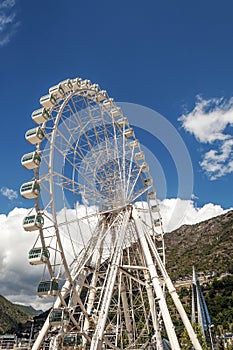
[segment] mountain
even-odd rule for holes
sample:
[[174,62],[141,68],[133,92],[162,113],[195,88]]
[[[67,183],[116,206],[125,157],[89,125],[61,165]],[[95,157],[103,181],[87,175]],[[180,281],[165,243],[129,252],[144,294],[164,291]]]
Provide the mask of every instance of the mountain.
[[233,210],[226,213],[194,225],[184,225],[172,232],[165,234],[166,259],[167,269],[172,279],[176,280],[182,277],[192,275],[192,266],[194,265],[197,272],[206,274],[220,274],[228,272],[233,273],[233,243],[232,239],[233,235]]
[[29,319],[35,317],[33,316],[37,315],[37,311],[32,308],[33,307],[29,307],[22,305],[14,304],[12,303],[4,297],[0,295],[0,334],[3,334],[9,331],[13,328],[15,328],[22,324],[26,323]]

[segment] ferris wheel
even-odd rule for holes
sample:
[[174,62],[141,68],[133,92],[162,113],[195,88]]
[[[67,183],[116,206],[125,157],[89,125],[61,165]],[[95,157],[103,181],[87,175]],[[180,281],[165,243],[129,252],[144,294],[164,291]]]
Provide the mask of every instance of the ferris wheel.
[[112,98],[96,84],[80,78],[64,80],[49,89],[49,93],[40,99],[41,108],[32,112],[32,119],[38,125],[25,133],[26,141],[35,146],[34,150],[22,157],[21,162],[26,169],[34,171],[30,179],[21,185],[20,192],[25,199],[35,199],[35,206],[23,220],[23,226],[26,231],[34,231],[38,233],[34,245],[29,252],[28,260],[31,265],[43,265],[42,277],[37,290],[38,295],[43,298],[53,298],[54,302],[50,313],[34,343],[33,350],[39,349],[45,337],[50,338],[50,349],[69,349],[74,348],[95,350],[100,349],[145,349],[152,346],[156,349],[163,349],[162,330],[166,332],[172,349],[180,349],[179,343],[165,298],[165,289],[169,292],[193,343],[194,348],[200,350],[201,348],[165,267],[165,255],[162,222],[152,178],[139,142],[127,119]]

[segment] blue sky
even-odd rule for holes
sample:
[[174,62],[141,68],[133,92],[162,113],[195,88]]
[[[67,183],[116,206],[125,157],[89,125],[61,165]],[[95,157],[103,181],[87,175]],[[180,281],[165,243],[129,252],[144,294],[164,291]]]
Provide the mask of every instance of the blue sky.
[[[0,148],[1,158],[0,193],[0,228],[1,232],[0,259],[0,293],[15,302],[29,303],[40,308],[40,303],[35,301],[35,289],[41,274],[27,264],[27,253],[33,244],[35,236],[23,231],[22,220],[32,203],[19,197],[19,186],[28,180],[28,171],[22,168],[20,161],[22,155],[29,152],[31,148],[24,138],[25,131],[35,126],[30,118],[32,111],[40,107],[38,98],[47,93],[49,87],[67,78],[79,76],[97,83],[119,102],[130,103],[128,118],[135,127],[136,135],[147,150],[151,173],[156,177],[155,182],[160,199],[163,219],[172,215],[175,207],[183,216],[182,223],[194,223],[222,213],[226,209],[232,208],[233,152],[232,126],[233,122],[233,1],[225,0],[221,2],[215,0],[195,1],[180,0],[114,1],[44,0],[0,0],[0,66],[1,88],[0,103],[1,129]],[[186,193],[179,190],[187,185],[190,190]],[[125,111],[128,105],[123,103]],[[182,181],[179,185],[179,174]],[[176,226],[173,222],[170,228]]]
[[[177,129],[185,143],[191,157],[194,171],[194,192],[197,207],[209,202],[220,205],[225,209],[232,207],[232,171],[211,180],[204,168],[200,165],[206,152],[212,149],[219,151],[219,140],[211,143],[198,140],[198,134],[185,130],[179,117],[186,116],[194,110],[198,95],[205,101],[210,100],[210,108],[216,109],[216,103],[212,100],[223,98],[228,102],[232,96],[233,66],[233,47],[232,43],[233,23],[233,5],[231,1],[197,1],[193,2],[181,1],[122,1],[114,2],[48,1],[5,0],[0,2],[0,57],[1,99],[0,110],[2,125],[2,133],[0,143],[2,166],[0,181],[1,194],[0,199],[0,211],[5,214],[14,207],[27,205],[19,197],[10,200],[3,195],[5,187],[16,191],[27,176],[27,172],[21,168],[20,157],[31,149],[24,139],[24,132],[33,126],[30,116],[32,111],[39,107],[39,97],[46,93],[49,87],[68,77],[82,76],[100,84],[115,100],[139,104],[150,108],[160,113]],[[157,146],[162,166],[167,178],[167,198],[175,197],[177,192],[174,177],[169,169],[174,166],[168,159],[167,151]],[[223,132],[232,137],[232,118],[229,116],[230,123],[226,122]],[[147,140],[141,134],[142,144]],[[232,153],[227,160],[232,160]],[[152,145],[151,150],[156,153]]]

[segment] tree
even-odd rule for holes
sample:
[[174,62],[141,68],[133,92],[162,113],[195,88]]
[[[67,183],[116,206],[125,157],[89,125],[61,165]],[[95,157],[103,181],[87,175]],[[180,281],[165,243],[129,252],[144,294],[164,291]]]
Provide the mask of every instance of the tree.
[[[201,346],[203,350],[209,350],[209,348],[207,346],[205,337],[203,336],[201,328],[198,323],[193,324],[193,328],[196,334]],[[189,337],[186,329],[185,328],[181,336],[180,340],[182,348],[182,350],[192,350],[193,348],[193,346]]]

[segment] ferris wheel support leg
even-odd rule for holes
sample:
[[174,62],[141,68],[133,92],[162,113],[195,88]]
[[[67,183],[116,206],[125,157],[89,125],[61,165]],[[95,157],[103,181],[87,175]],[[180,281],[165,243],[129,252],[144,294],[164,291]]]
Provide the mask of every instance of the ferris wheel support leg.
[[155,292],[158,299],[159,306],[161,311],[164,323],[166,330],[171,346],[171,350],[180,350],[180,347],[169,312],[164,295],[163,291],[161,287],[156,268],[152,258],[151,254],[143,229],[141,222],[138,217],[138,215],[135,209],[133,209],[132,214],[139,240],[140,241],[150,275]]
[[161,333],[159,327],[158,317],[156,309],[155,302],[153,295],[152,288],[149,282],[149,275],[148,271],[145,271],[144,273],[146,281],[147,281],[146,288],[151,312],[153,325],[155,333],[156,343],[156,350],[163,350],[163,347]]
[[[92,279],[90,285],[90,292],[87,304],[87,308],[86,310],[88,315],[91,315],[91,312],[94,306],[94,304],[97,288],[97,283],[99,274],[98,272],[101,261],[102,255],[102,248],[101,248],[98,253],[99,254],[96,268],[94,272],[93,273]],[[90,318],[86,317],[84,323],[84,325],[83,330],[85,334],[89,328],[89,319]],[[85,345],[87,341],[83,336],[83,344]]]
[[117,273],[120,261],[122,249],[122,245],[125,233],[126,228],[129,220],[130,215],[130,211],[126,211],[124,214],[123,220],[119,223],[119,227],[117,245],[115,248],[111,261],[111,265],[106,286],[105,291],[102,302],[98,317],[98,321],[94,335],[92,339],[90,350],[97,350],[101,347],[101,343],[103,338],[104,328],[107,320],[108,312],[114,287]]
[[155,258],[163,276],[165,281],[165,283],[171,296],[176,307],[180,315],[184,325],[187,331],[191,341],[195,350],[202,350],[202,348],[199,342],[191,324],[181,302],[174,286],[171,280],[161,259],[156,249],[150,236],[147,233],[147,240],[153,254]]

